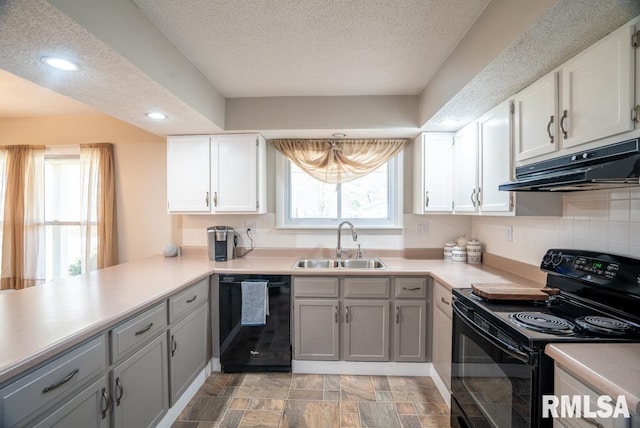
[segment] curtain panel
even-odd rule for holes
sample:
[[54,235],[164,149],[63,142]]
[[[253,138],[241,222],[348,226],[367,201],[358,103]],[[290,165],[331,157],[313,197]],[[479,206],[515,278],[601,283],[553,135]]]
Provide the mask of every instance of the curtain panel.
[[44,215],[44,162],[45,146],[12,145],[0,148],[6,155],[4,182],[4,203],[2,235],[2,253],[0,289],[20,289],[43,283],[45,278],[45,253],[44,244],[45,240]]
[[[118,263],[118,252],[116,210],[114,149],[111,143],[95,143],[93,144],[80,144],[80,151],[83,201],[82,206],[84,210],[81,222],[82,232],[83,272],[108,267]],[[97,242],[92,242],[93,237],[97,237]]]
[[269,141],[280,152],[297,166],[315,178],[323,182],[334,184],[350,182],[371,172],[381,166],[398,153],[410,142],[406,139],[358,139],[338,140],[316,139],[278,139]]

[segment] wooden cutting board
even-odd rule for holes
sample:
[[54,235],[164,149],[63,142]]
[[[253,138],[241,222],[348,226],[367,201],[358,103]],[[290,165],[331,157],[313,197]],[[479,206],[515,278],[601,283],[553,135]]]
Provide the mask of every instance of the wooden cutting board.
[[472,284],[473,291],[476,295],[492,300],[538,300],[542,301],[547,300],[548,296],[554,294],[558,294],[559,290],[552,288],[543,288],[527,287],[514,284],[496,284],[486,283],[484,284]]

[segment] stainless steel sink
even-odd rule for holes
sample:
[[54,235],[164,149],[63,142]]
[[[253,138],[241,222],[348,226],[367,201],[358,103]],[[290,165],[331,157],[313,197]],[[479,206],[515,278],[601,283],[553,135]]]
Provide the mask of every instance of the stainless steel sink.
[[338,268],[339,264],[338,260],[332,259],[305,259],[301,258],[296,261],[294,268],[328,268],[326,269],[334,268]]
[[349,259],[341,261],[341,267],[348,269],[387,269],[387,267],[380,259],[374,258],[368,259]]
[[294,269],[350,269],[383,270],[389,268],[378,258],[356,259],[347,259],[343,260],[331,259],[313,259],[299,258],[294,265]]

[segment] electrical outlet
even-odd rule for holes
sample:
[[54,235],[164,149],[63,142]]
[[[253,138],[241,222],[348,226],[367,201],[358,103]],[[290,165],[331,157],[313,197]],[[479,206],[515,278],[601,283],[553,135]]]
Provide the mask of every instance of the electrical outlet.
[[258,234],[258,231],[257,224],[254,220],[254,222],[245,222],[245,229],[250,229],[252,234]]
[[505,238],[507,242],[513,242],[513,226],[511,225],[507,225],[506,228]]
[[428,227],[428,223],[424,222],[426,223],[418,222],[420,223],[416,223],[416,233],[419,234],[428,234],[429,230]]

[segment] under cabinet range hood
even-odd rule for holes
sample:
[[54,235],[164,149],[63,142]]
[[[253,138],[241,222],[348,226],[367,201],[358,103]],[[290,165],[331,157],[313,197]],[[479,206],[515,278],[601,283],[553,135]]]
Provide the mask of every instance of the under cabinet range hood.
[[506,191],[551,191],[564,192],[594,190],[636,186],[640,186],[640,139],[636,138],[590,150],[517,167],[515,181],[499,185],[499,190]]

